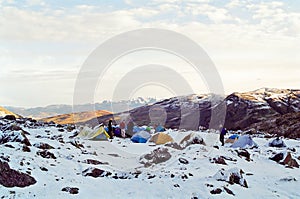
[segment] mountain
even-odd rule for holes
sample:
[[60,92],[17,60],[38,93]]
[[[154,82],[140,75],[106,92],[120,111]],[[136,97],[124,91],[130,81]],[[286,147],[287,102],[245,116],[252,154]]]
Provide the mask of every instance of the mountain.
[[51,121],[57,124],[73,124],[79,122],[85,122],[93,118],[102,116],[112,114],[111,112],[103,110],[99,110],[97,111],[93,111],[81,112],[77,113],[65,114],[54,116],[41,119],[41,121],[46,122],[51,122]]
[[[292,89],[278,89],[264,88],[253,91],[240,93],[236,92],[229,95],[224,98],[213,94],[199,95],[192,95],[175,97],[157,102],[153,104],[135,108],[129,111],[112,115],[108,115],[92,119],[84,123],[94,126],[100,123],[107,123],[109,118],[114,117],[117,123],[121,116],[127,114],[130,116],[137,125],[148,125],[156,119],[150,118],[152,111],[158,109],[163,114],[165,114],[165,121],[164,123],[166,128],[196,130],[200,127],[208,128],[210,127],[211,117],[212,113],[217,112],[217,117],[222,119],[218,112],[220,107],[225,104],[227,108],[225,114],[225,127],[233,130],[246,129],[251,125],[277,117],[289,113],[295,113],[300,111],[300,90]],[[300,137],[300,133],[298,129],[297,135]],[[215,127],[219,127],[217,124]]]
[[289,113],[282,115],[277,116],[273,118],[256,123],[255,123],[251,125],[247,128],[250,132],[254,130],[254,132],[258,131],[261,132],[265,132],[271,134],[275,134],[281,136],[292,138],[299,138],[300,132],[300,112],[295,112],[297,113]]
[[140,97],[136,99],[118,101],[116,102],[112,102],[107,100],[100,103],[91,104],[87,104],[77,105],[73,107],[72,105],[51,105],[44,107],[28,108],[24,108],[8,106],[4,107],[16,113],[25,117],[29,117],[37,119],[45,118],[63,114],[68,114],[74,112],[74,110],[77,112],[82,112],[94,110],[106,110],[112,112],[121,112],[129,110],[138,107],[148,104],[151,104],[156,102],[156,98],[144,98]]
[[21,117],[20,116],[4,108],[0,106],[0,117],[3,117],[7,115],[13,115],[17,118]]

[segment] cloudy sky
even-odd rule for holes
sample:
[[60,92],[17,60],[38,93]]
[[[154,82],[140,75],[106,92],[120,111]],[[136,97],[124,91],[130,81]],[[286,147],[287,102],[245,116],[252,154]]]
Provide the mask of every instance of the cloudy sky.
[[[0,0],[0,105],[7,105],[31,107],[53,104],[72,104],[75,82],[81,66],[94,49],[103,42],[121,33],[141,28],[158,28],[170,30],[183,34],[198,43],[206,52],[215,64],[221,78],[226,93],[237,91],[248,91],[263,87],[292,88],[300,88],[299,76],[300,72],[300,1],[288,0],[283,1],[233,0],[143,0],[106,1],[90,0],[83,1],[75,0]],[[133,65],[143,65],[152,63],[154,59],[161,64],[173,67],[187,80],[196,93],[207,92],[205,84],[201,78],[196,76],[186,63],[171,55],[148,51],[131,54],[116,61],[107,73],[108,78],[95,91],[95,101],[100,101],[112,98],[113,87],[117,84]],[[171,91],[157,84],[153,86],[148,85],[131,92],[132,97],[142,96],[165,97],[172,95]]]

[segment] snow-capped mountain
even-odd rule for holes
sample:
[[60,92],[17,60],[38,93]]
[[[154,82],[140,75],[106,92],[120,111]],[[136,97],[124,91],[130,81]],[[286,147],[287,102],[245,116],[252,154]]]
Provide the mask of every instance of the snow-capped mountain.
[[75,105],[74,107],[70,105],[50,105],[45,107],[27,108],[21,108],[8,106],[4,107],[24,117],[31,117],[36,119],[40,119],[59,115],[72,113],[75,109],[76,112],[83,112],[95,110],[105,110],[110,112],[114,112],[114,113],[126,111],[134,108],[142,106],[147,104],[151,104],[156,102],[156,98],[147,98],[137,97],[139,98],[129,100],[125,100],[113,102],[105,100],[100,103],[90,104]]
[[[209,128],[212,112],[214,111],[218,112],[218,108],[222,105],[226,104],[225,121],[224,126],[229,129],[235,130],[248,128],[251,125],[260,122],[268,120],[275,117],[289,113],[295,113],[300,111],[300,90],[286,89],[275,89],[264,88],[250,92],[238,93],[233,93],[223,98],[219,96],[211,94],[201,95],[192,95],[175,97],[157,102],[153,104],[135,108],[127,112],[137,125],[149,125],[154,118],[150,118],[153,110],[160,109],[161,115],[165,114],[163,123],[164,127],[176,129],[180,128],[192,130],[196,130],[200,127]],[[86,122],[89,125],[94,126],[101,122],[107,123],[108,119],[112,118],[112,114],[107,116],[99,117]],[[123,113],[119,114],[114,114],[116,122]],[[300,136],[300,130],[298,129],[296,133]]]

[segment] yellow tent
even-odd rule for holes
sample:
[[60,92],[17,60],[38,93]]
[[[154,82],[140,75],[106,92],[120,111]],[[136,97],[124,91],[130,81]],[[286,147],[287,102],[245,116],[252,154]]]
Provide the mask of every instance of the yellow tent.
[[164,144],[168,142],[174,142],[173,138],[167,134],[161,132],[159,133],[158,133],[154,135],[150,138],[149,142],[153,142],[158,145]]
[[77,137],[80,137],[85,139],[96,140],[107,140],[109,137],[108,133],[105,130],[103,126],[101,126],[97,129],[94,129],[94,130],[87,127],[84,127],[82,131],[81,131]]

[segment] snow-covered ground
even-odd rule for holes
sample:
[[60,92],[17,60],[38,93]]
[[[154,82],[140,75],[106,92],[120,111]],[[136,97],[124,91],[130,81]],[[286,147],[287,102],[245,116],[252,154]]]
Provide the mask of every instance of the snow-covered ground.
[[[5,144],[0,144],[0,157],[9,158],[9,164],[11,168],[31,175],[37,182],[33,185],[23,188],[6,188],[0,184],[0,198],[7,198],[89,198],[235,198],[300,198],[300,172],[299,168],[288,168],[268,158],[277,153],[290,151],[299,164],[300,140],[285,139],[286,148],[278,148],[268,147],[269,138],[256,137],[252,138],[260,147],[246,150],[250,153],[250,162],[244,157],[238,156],[236,150],[227,145],[223,147],[219,144],[217,131],[199,131],[195,133],[203,138],[206,145],[198,144],[191,145],[182,150],[178,150],[170,147],[148,143],[143,144],[133,143],[128,139],[116,138],[110,141],[94,141],[75,138],[68,138],[74,134],[74,130],[69,132],[64,128],[59,128],[52,126],[31,128],[20,125],[25,131],[31,133],[27,137],[32,145],[30,148],[31,152],[22,151],[23,144],[16,142],[9,142]],[[171,156],[169,160],[146,168],[140,161],[141,156],[159,148],[167,148]],[[239,184],[231,184],[225,181],[218,181],[218,172],[224,168],[224,173],[232,171],[243,171],[242,177],[247,183],[248,189]],[[42,143],[46,143],[55,148],[47,150],[54,154],[56,159],[46,159],[36,153],[43,150],[37,148]],[[84,176],[87,168],[97,168],[113,174],[101,177]],[[177,143],[192,131],[169,131],[165,132],[172,136]],[[212,159],[224,155],[227,165],[212,163]],[[78,194],[71,194],[61,190],[65,187],[79,188]],[[85,163],[89,159],[99,161],[103,164],[94,165]],[[219,188],[223,191],[219,194],[212,194],[211,191]],[[72,145],[76,142],[84,147],[78,148]],[[230,189],[234,195],[228,193],[223,189]],[[8,147],[4,145],[10,145],[15,148]],[[188,162],[182,162],[182,158]]]

